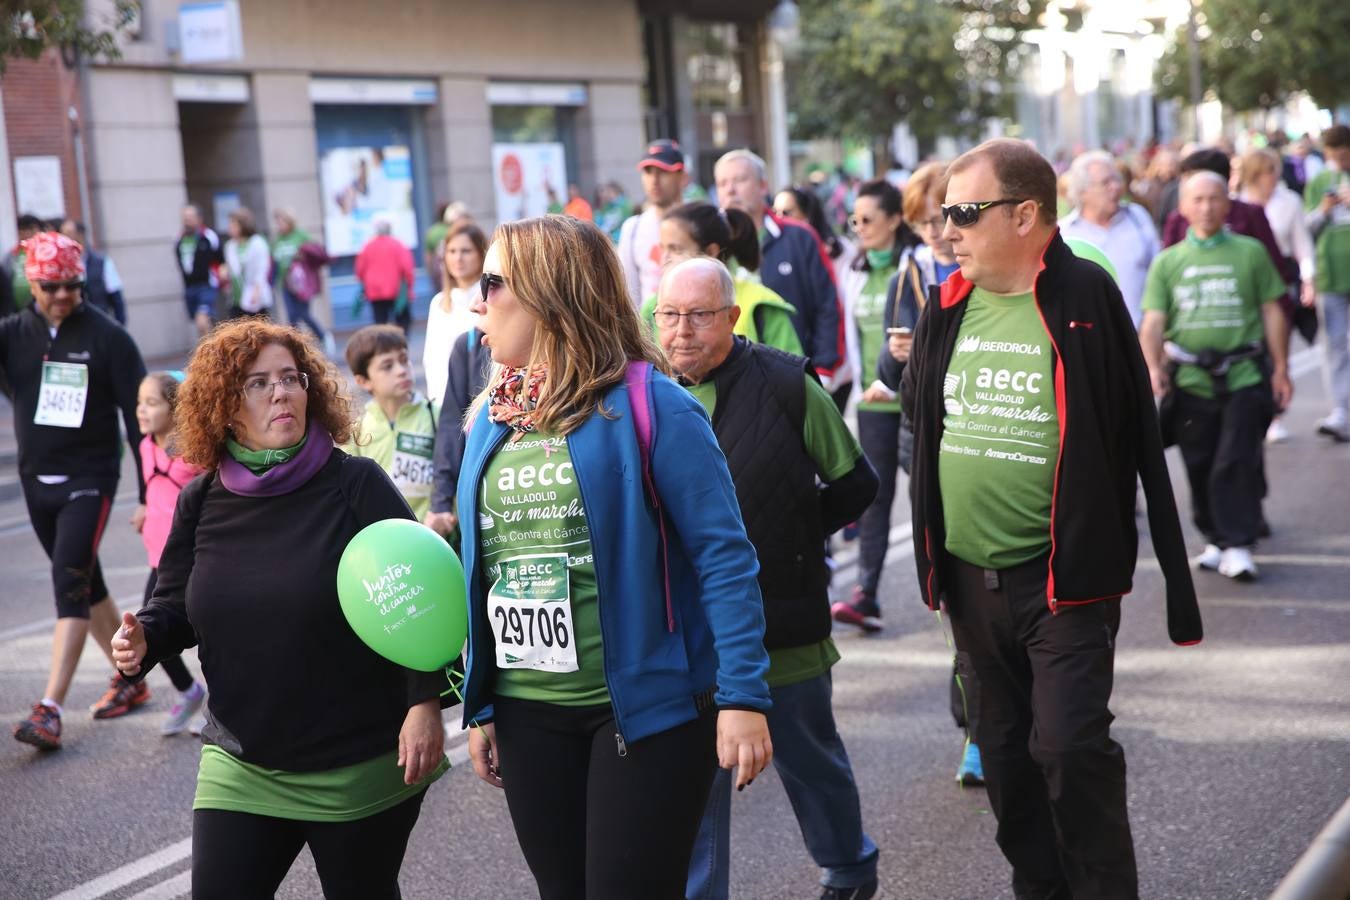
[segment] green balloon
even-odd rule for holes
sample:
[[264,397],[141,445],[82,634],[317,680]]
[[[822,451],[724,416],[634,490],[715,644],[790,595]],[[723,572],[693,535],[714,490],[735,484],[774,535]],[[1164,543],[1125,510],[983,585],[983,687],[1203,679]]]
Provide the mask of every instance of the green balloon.
[[422,671],[440,671],[457,657],[466,641],[468,622],[464,574],[459,558],[440,535],[409,519],[389,519],[369,524],[354,536],[345,549],[338,565],[337,586],[341,608],[351,628],[371,649],[401,666]]
[[1078,238],[1066,238],[1065,242],[1078,257],[1095,262],[1100,266],[1118,283],[1119,279],[1113,265],[1102,250],[1091,242]]

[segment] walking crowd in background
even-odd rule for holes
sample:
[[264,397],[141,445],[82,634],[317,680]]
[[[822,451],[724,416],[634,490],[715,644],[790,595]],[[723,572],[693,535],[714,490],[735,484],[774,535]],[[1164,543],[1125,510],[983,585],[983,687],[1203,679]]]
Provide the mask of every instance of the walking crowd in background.
[[[60,749],[68,694],[87,634],[92,634],[114,668],[92,716],[117,719],[149,701],[148,671],[162,667],[176,695],[161,731],[199,733],[205,744],[194,803],[193,896],[270,897],[307,844],[328,897],[397,897],[400,862],[427,788],[444,772],[441,681],[387,661],[357,639],[338,612],[334,574],[346,542],[371,521],[414,518],[450,542],[464,563],[469,620],[462,702],[474,772],[503,792],[523,854],[543,897],[728,897],[733,800],[770,764],[778,771],[827,899],[876,895],[880,849],[866,831],[853,768],[833,714],[831,670],[842,659],[831,628],[886,629],[883,581],[896,501],[910,503],[920,596],[950,621],[956,644],[950,686],[957,782],[986,788],[1017,897],[1137,897],[1123,748],[1110,735],[1115,642],[1143,516],[1164,576],[1170,640],[1189,646],[1203,637],[1193,571],[1257,580],[1254,546],[1268,534],[1266,444],[1289,440],[1290,354],[1321,339],[1331,406],[1315,425],[1319,439],[1350,443],[1350,128],[1335,124],[1314,142],[1262,134],[1246,148],[1186,146],[1046,159],[1027,143],[1004,138],[865,181],[842,174],[775,186],[757,154],[735,149],[718,160],[707,200],[692,190],[683,148],[670,139],[633,149],[644,193],[638,208],[610,181],[592,199],[570,183],[548,216],[483,228],[463,204],[444,204],[419,248],[405,246],[382,220],[352,263],[372,323],[346,336],[342,374],[333,328],[314,312],[331,258],[286,209],[271,210],[272,237],[252,210],[234,208],[222,237],[189,205],[171,254],[182,278],[184,313],[200,339],[184,371],[148,371],[127,331],[128,306],[115,264],[90,245],[83,223],[19,218],[20,243],[0,262],[0,375],[13,404],[22,488],[32,526],[50,560],[57,616],[49,681],[13,736],[41,750]],[[140,611],[117,610],[97,559],[126,448],[136,475],[148,577]],[[1175,444],[1185,468],[1191,517],[1205,544],[1188,557],[1164,451]],[[545,604],[557,613],[559,644],[507,630],[511,612]],[[421,358],[409,354],[419,257],[433,285]],[[833,584],[833,553],[857,543],[857,583]],[[180,655],[195,646],[203,675],[194,677]]]

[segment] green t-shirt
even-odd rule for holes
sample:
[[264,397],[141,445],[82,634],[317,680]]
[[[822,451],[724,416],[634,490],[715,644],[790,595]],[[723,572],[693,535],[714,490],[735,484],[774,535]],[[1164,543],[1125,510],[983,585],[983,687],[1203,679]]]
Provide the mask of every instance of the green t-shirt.
[[497,695],[567,706],[587,706],[608,703],[596,578],[586,513],[565,438],[528,433],[505,443],[486,465],[479,499],[481,570],[488,585],[487,614],[493,632]]
[[1002,297],[976,287],[970,297],[943,385],[945,414],[939,457],[939,475],[946,531],[945,550],[973,565],[998,570],[1032,560],[1049,549],[1051,508],[1060,434],[1054,386],[1053,346],[1041,320],[1032,293]]
[[426,252],[434,254],[441,243],[447,235],[450,227],[443,222],[438,222],[433,224],[426,230],[423,245]]
[[191,272],[194,265],[196,249],[199,241],[198,233],[193,233],[182,235],[178,244],[178,250],[181,270],[186,274]]
[[[805,375],[806,386],[803,443],[808,454],[814,462],[821,480],[827,482],[838,480],[853,469],[863,454],[857,440],[849,430],[830,396],[814,378]],[[770,666],[766,681],[770,688],[787,686],[821,675],[841,658],[832,638],[827,638],[817,643],[769,651]],[[716,404],[716,390],[714,381],[706,381],[686,388],[712,417]]]
[[[884,317],[887,286],[895,269],[889,267],[875,266],[869,271],[865,286],[853,303],[853,313],[864,374],[874,369],[882,348],[888,339]],[[901,413],[899,398],[890,401],[860,402],[857,407],[859,411]],[[872,380],[860,374],[859,383],[866,387]]]
[[451,767],[444,755],[437,768],[418,784],[404,785],[404,769],[397,764],[397,750],[351,765],[317,772],[295,773],[261,767],[241,760],[216,745],[206,744],[202,749],[193,809],[219,809],[300,821],[344,822],[358,820],[390,808],[429,786]]
[[[1223,231],[1202,241],[1189,229],[1185,240],[1164,250],[1154,261],[1148,273],[1142,305],[1143,310],[1161,312],[1167,316],[1164,338],[1191,352],[1203,350],[1233,351],[1264,337],[1264,328],[1260,306],[1281,296],[1287,288],[1264,248],[1256,239]],[[1195,365],[1180,365],[1174,380],[1177,387],[1199,397],[1213,397],[1213,380],[1209,374]],[[1263,376],[1256,360],[1245,360],[1231,366],[1226,378],[1230,391],[1261,384]]]
[[275,266],[276,284],[284,284],[289,267],[301,245],[309,241],[310,237],[307,233],[297,228],[293,228],[289,233],[277,236],[272,243],[272,255]]
[[[1328,215],[1329,220],[1318,234],[1316,242],[1316,286],[1319,292],[1350,294],[1350,208],[1337,204]],[[1336,191],[1343,181],[1350,180],[1349,174],[1327,166],[1310,181],[1305,188],[1304,201],[1305,210],[1310,211],[1318,207],[1327,191]]]
[[12,292],[14,300],[14,308],[18,310],[28,306],[32,301],[31,287],[27,279],[25,271],[26,261],[26,251],[20,248],[15,255],[12,276]]

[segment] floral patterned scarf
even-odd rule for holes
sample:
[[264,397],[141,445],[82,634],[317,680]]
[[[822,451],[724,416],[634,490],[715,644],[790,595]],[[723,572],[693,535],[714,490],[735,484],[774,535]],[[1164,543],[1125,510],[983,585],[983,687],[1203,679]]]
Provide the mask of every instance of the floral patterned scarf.
[[489,416],[491,421],[507,425],[521,433],[535,432],[536,428],[533,419],[533,414],[538,404],[540,391],[548,371],[546,364],[541,363],[528,370],[523,367],[504,367],[489,396]]

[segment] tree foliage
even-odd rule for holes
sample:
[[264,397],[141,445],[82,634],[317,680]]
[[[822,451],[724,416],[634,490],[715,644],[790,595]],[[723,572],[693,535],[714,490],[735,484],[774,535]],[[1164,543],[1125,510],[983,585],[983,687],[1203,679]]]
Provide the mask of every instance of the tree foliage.
[[59,48],[68,57],[93,57],[116,58],[120,56],[116,35],[131,23],[139,13],[139,0],[114,0],[98,22],[86,22],[85,0],[41,0],[26,2],[19,0],[0,0],[0,74],[4,73],[9,58],[36,58],[49,48]]
[[835,137],[871,141],[883,139],[898,122],[905,121],[922,144],[931,143],[939,134],[974,135],[985,117],[1008,114],[1011,98],[1006,91],[1011,58],[1021,45],[1021,32],[1035,25],[1046,0],[799,0],[801,38],[798,56],[790,72],[790,103],[796,115],[794,135],[802,137]]
[[[1202,87],[1235,111],[1267,110],[1282,104],[1291,94],[1306,90],[1320,106],[1333,107],[1350,100],[1350,4],[1343,0],[1202,0],[1197,13],[1197,39],[1201,68]],[[1161,95],[1189,100],[1189,53],[1186,30],[1182,25],[1160,63],[1156,78]]]

